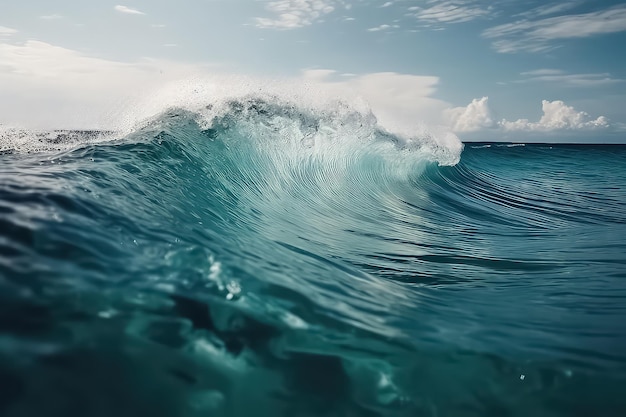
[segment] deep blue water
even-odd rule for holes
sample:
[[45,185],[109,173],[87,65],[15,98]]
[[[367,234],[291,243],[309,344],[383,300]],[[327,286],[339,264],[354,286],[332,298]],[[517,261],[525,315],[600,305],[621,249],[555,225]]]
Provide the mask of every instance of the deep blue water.
[[427,138],[410,143],[378,129],[357,114],[316,116],[293,108],[260,103],[236,103],[208,129],[187,112],[170,112],[121,139],[102,143],[80,142],[89,132],[59,139],[76,141],[75,146],[55,152],[53,139],[33,136],[33,141],[48,142],[46,152],[27,153],[7,147],[0,156],[0,416],[524,416],[626,416],[626,146],[466,144],[459,163]]

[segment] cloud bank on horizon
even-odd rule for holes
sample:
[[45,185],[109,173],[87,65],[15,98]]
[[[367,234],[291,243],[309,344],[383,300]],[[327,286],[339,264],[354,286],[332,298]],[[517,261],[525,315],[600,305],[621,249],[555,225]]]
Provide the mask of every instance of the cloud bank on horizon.
[[606,117],[600,116],[595,119],[591,118],[589,114],[583,111],[577,111],[571,106],[566,105],[562,100],[556,100],[551,102],[547,100],[542,100],[542,108],[543,114],[539,121],[533,123],[527,119],[520,119],[513,121],[503,120],[495,120],[488,105],[488,96],[480,99],[475,99],[467,106],[446,110],[452,130],[459,133],[479,131],[485,129],[501,129],[505,131],[527,131],[548,132],[558,130],[585,130],[609,128],[609,123]]
[[[425,124],[447,128],[463,138],[479,135],[487,140],[502,138],[514,133],[550,137],[551,133],[622,132],[626,123],[626,105],[626,69],[616,44],[626,36],[626,6],[612,1],[593,2],[585,0],[515,3],[509,8],[481,0],[382,1],[376,5],[358,0],[277,0],[258,4],[250,11],[242,3],[211,2],[203,12],[215,17],[215,25],[184,26],[167,3],[141,1],[131,5],[110,4],[108,8],[94,7],[94,17],[88,5],[72,9],[52,8],[42,1],[38,14],[28,7],[0,20],[0,124],[61,128],[60,124],[84,127],[107,127],[121,106],[177,80],[213,73],[247,73],[262,78],[276,71],[242,71],[237,68],[267,67],[271,56],[283,69],[281,77],[315,86],[328,94],[366,100],[382,123],[393,128],[411,128]],[[116,26],[117,45],[93,27],[105,22]],[[86,27],[86,41],[65,35]],[[593,60],[584,59],[584,53],[596,54]],[[243,33],[240,39],[223,35]],[[593,40],[602,39],[599,50]],[[199,40],[213,41],[208,47]]]

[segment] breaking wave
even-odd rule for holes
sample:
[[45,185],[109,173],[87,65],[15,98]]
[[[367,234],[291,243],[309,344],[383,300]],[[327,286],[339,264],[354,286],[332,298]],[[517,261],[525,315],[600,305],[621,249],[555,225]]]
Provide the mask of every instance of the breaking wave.
[[624,259],[626,150],[622,147],[475,146],[465,150],[454,135],[392,133],[380,126],[371,112],[341,103],[310,105],[277,96],[249,95],[171,107],[127,130],[34,132],[7,130],[0,134],[0,313],[0,414],[65,416],[80,409],[81,415],[382,416],[619,415],[626,407],[620,394],[626,385]]

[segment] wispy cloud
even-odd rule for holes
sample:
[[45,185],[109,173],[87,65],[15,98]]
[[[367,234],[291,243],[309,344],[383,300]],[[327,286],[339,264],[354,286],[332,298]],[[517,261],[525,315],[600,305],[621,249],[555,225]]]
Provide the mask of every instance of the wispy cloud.
[[384,8],[389,7],[393,5],[393,2],[391,1],[389,1],[385,3],[380,6],[382,8]]
[[0,37],[3,37],[10,36],[18,32],[17,30],[10,28],[2,26],[0,26]]
[[520,75],[533,77],[546,76],[551,76],[564,74],[562,70],[554,69],[537,69],[539,70],[534,70],[520,73]]
[[63,18],[63,16],[59,14],[51,14],[49,15],[43,15],[39,17],[40,19],[45,20],[57,20]]
[[610,73],[585,73],[575,74],[567,73],[561,70],[553,69],[541,69],[533,71],[523,72],[520,75],[524,77],[523,79],[516,81],[517,83],[536,82],[545,82],[553,85],[558,84],[576,87],[595,87],[623,82],[626,80],[613,78]]
[[530,10],[516,15],[518,17],[534,18],[539,17],[547,16],[557,14],[573,9],[581,4],[581,0],[573,0],[575,1],[563,2],[549,3]]
[[398,25],[394,25],[382,24],[376,27],[368,28],[367,31],[372,32],[382,31],[399,27]]
[[139,15],[145,15],[145,13],[140,11],[136,9],[130,8],[126,6],[121,5],[117,5],[113,8],[117,11],[121,13]]
[[621,5],[613,8],[583,14],[559,16],[535,20],[526,19],[511,23],[500,25],[483,31],[483,37],[494,40],[492,45],[496,51],[501,53],[530,52],[539,52],[554,49],[553,41],[561,39],[582,38],[611,33],[626,31],[626,6]]
[[260,28],[287,29],[293,29],[308,26],[320,20],[324,16],[334,11],[337,5],[344,3],[342,1],[334,0],[279,0],[275,1],[270,1],[265,8],[276,16],[269,18],[256,17],[256,26]]
[[428,7],[424,7],[414,6],[409,8],[413,16],[419,20],[428,23],[445,24],[454,23],[461,23],[470,21],[488,15],[491,9],[490,7],[484,8],[479,5],[473,0],[431,0]]

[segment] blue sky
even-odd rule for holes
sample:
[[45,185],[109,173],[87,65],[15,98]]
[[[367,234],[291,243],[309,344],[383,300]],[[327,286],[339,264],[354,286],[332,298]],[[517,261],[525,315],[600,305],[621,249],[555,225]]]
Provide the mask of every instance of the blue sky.
[[398,0],[392,1],[328,0],[192,0],[182,1],[134,0],[130,3],[69,0],[2,3],[0,15],[0,92],[0,123],[40,127],[103,125],[97,114],[108,113],[126,97],[159,89],[161,84],[201,73],[239,74],[276,79],[299,79],[325,86],[337,94],[347,91],[361,96],[383,115],[394,113],[410,121],[448,127],[462,139],[511,140],[523,136],[539,140],[626,141],[626,4],[618,1],[579,0],[567,1]]

